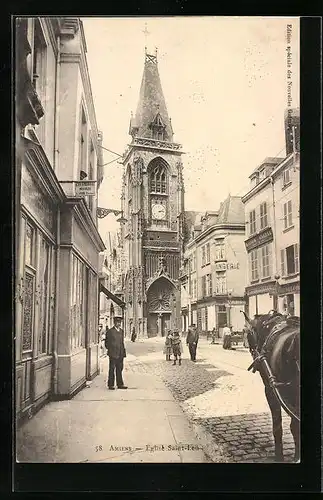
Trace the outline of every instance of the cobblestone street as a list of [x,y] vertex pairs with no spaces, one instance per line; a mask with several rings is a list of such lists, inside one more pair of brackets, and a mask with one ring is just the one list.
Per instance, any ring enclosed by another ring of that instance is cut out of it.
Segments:
[[[213,461],[222,462],[273,462],[274,447],[270,413],[265,396],[264,389],[259,375],[246,371],[251,362],[249,351],[239,347],[231,351],[224,351],[220,345],[212,345],[202,339],[199,344],[196,364],[189,360],[188,350],[184,344],[182,366],[173,366],[172,362],[166,362],[162,353],[163,339],[148,339],[142,342],[133,343],[129,342],[127,346],[128,351],[136,356],[138,361],[126,365],[126,370],[141,370],[159,376],[170,390],[189,418],[203,443],[204,448]],[[294,446],[289,427],[290,420],[283,412],[283,433],[285,461],[292,462]]]

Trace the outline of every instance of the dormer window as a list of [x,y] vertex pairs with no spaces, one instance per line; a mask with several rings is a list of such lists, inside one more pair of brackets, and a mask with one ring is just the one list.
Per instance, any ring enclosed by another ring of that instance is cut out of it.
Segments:
[[260,170],[259,173],[259,181],[261,181],[265,176],[265,168],[264,168]]
[[150,123],[150,128],[152,132],[152,138],[156,140],[165,140],[166,136],[166,127],[159,112],[158,112],[155,118],[151,124]]

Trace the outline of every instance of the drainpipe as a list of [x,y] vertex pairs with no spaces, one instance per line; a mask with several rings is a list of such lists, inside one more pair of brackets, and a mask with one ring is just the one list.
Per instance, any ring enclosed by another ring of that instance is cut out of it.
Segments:
[[[57,374],[58,370],[58,316],[59,312],[58,303],[58,296],[60,277],[60,207],[57,214],[57,223],[56,236],[57,240],[56,249],[56,272],[55,295],[55,315],[53,341],[53,390],[55,396],[57,394],[58,384],[58,378]],[[56,66],[55,110],[55,120],[54,143],[54,170],[57,174],[58,164],[58,127],[59,91],[60,69],[60,37],[58,34],[57,39],[57,48],[58,50]]]
[[58,364],[58,316],[59,312],[58,301],[59,286],[60,280],[60,215],[61,213],[59,208],[57,215],[57,234],[56,257],[56,272],[55,295],[55,319],[54,324],[53,347],[53,388],[55,396],[57,393],[57,388],[58,382],[57,378]]
[[272,227],[273,227],[274,249],[275,254],[274,263],[274,274],[276,282],[275,285],[274,296],[273,294],[274,300],[273,309],[278,311],[278,288],[279,284],[278,281],[279,277],[278,272],[278,254],[277,250],[276,223],[276,214],[275,197],[274,180],[272,176],[270,176],[270,180],[272,191],[272,195],[273,217],[273,222]]
[[58,147],[59,113],[59,104],[60,82],[60,70],[61,60],[60,41],[60,37],[58,34],[57,39],[57,48],[58,50],[56,66],[56,81],[55,104],[55,122],[54,145],[54,169],[57,174],[58,167],[59,153]]

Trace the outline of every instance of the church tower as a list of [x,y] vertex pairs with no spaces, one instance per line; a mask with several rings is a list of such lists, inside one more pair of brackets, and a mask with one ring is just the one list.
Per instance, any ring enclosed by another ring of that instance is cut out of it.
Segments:
[[164,97],[158,70],[157,51],[153,56],[145,51],[145,60],[138,105],[135,116],[131,116],[129,131],[132,139],[123,158],[124,165],[121,202],[125,221],[121,227],[125,274],[124,287],[124,295],[126,304],[125,315],[125,329],[128,334],[134,326],[138,336],[164,336],[168,329],[180,328],[180,289],[178,281],[183,249],[184,190],[182,172],[181,145],[173,142],[173,132]]

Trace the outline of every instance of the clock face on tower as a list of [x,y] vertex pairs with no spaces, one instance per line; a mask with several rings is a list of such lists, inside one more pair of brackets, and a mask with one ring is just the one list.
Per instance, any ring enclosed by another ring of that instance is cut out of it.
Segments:
[[159,203],[156,203],[152,204],[152,215],[154,219],[160,220],[164,220],[166,217],[166,210],[165,206]]

